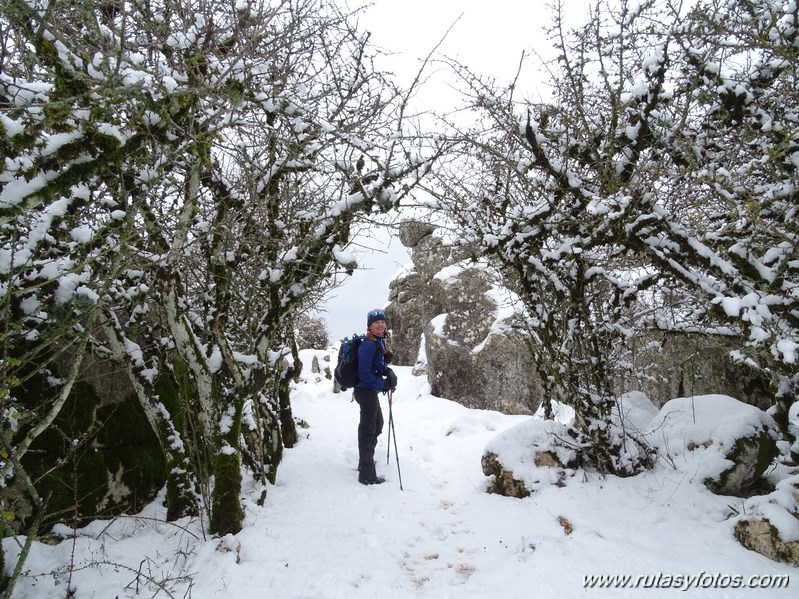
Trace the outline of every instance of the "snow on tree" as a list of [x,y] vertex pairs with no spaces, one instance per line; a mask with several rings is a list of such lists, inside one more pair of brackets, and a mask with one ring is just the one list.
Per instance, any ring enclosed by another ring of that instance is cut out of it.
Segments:
[[[391,210],[429,168],[430,159],[420,160],[402,115],[404,96],[372,63],[375,52],[349,16],[327,0],[208,2],[188,0],[98,4],[81,0],[60,5],[41,0],[11,0],[1,20],[5,46],[0,67],[0,146],[5,160],[0,171],[0,272],[2,276],[4,417],[23,421],[22,434],[7,440],[6,449],[17,461],[35,436],[56,416],[89,351],[125,368],[167,458],[169,518],[208,509],[211,532],[222,534],[239,531],[243,515],[239,501],[242,462],[273,480],[292,420],[285,391],[297,357],[291,327],[304,299],[337,269],[354,269],[345,250],[353,224],[363,215]],[[53,398],[44,405],[31,406],[15,393],[18,374],[32,368],[53,370]],[[167,406],[156,391],[166,378],[181,391],[180,402]],[[3,474],[8,477],[13,461],[5,460]]]
[[775,399],[774,416],[797,458],[796,429],[787,416],[798,395],[799,285],[797,174],[799,169],[797,4],[782,1],[696,2],[690,9],[677,2],[650,0],[642,3],[598,1],[586,26],[568,32],[562,20],[565,5],[560,5],[550,33],[559,57],[552,66],[552,101],[519,101],[515,82],[504,89],[475,75],[453,60],[450,64],[465,86],[478,125],[458,131],[462,149],[434,193],[467,231],[467,242],[474,242],[503,266],[511,287],[519,291],[527,309],[532,351],[543,379],[559,400],[576,408],[575,443],[596,467],[623,475],[634,472],[649,461],[646,447],[611,424],[616,399],[613,382],[631,368],[630,343],[647,332],[720,334],[739,341],[737,360],[759,370],[770,380]]

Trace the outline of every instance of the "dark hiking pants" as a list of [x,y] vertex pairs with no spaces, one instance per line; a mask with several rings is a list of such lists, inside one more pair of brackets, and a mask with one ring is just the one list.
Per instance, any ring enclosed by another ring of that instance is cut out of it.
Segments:
[[374,461],[374,454],[378,436],[381,434],[384,422],[377,392],[364,388],[355,388],[354,393],[355,399],[360,407],[360,418],[358,429],[359,468],[364,465],[372,465]]

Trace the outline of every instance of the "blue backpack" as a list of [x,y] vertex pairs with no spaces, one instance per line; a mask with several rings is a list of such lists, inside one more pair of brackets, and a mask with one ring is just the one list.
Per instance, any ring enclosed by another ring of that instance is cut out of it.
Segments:
[[354,388],[358,381],[358,350],[361,343],[366,337],[363,335],[353,335],[352,337],[343,341],[339,349],[337,365],[334,371],[334,375],[335,379],[341,387],[341,391],[345,391],[350,388]]

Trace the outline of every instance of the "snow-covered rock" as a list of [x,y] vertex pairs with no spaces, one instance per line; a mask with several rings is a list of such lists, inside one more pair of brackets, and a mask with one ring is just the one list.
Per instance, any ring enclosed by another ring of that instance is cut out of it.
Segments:
[[763,474],[778,454],[776,425],[771,417],[760,409],[725,395],[706,395],[694,397],[674,399],[666,403],[652,422],[646,434],[661,456],[675,465],[678,469],[688,471],[715,493],[725,495],[746,496],[759,482]]
[[494,476],[489,486],[488,491],[512,497],[525,497],[545,486],[563,486],[567,478],[573,476],[578,458],[577,452],[568,446],[571,439],[569,425],[555,420],[542,420],[536,416],[510,428],[490,441],[485,447],[481,461],[483,473],[487,476]]
[[736,523],[735,530],[735,536],[742,545],[773,560],[789,563],[799,568],[799,513],[796,509],[796,505],[799,500],[799,475],[796,475],[791,485],[793,497],[793,510],[773,500],[762,504],[753,515],[743,518]]

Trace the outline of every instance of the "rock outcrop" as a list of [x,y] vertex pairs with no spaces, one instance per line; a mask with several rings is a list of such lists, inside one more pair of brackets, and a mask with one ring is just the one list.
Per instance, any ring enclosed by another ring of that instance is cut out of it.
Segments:
[[739,348],[740,342],[734,338],[697,334],[684,334],[670,335],[653,333],[631,341],[635,366],[646,374],[635,380],[618,381],[619,387],[625,389],[633,388],[646,394],[654,404],[660,407],[673,398],[705,395],[717,393],[731,396],[764,410],[772,404],[772,397],[766,380],[744,364],[733,362],[730,352]]
[[564,486],[566,480],[574,475],[579,462],[577,452],[561,440],[569,438],[569,426],[554,420],[541,420],[537,418],[531,418],[505,431],[496,437],[486,446],[481,461],[483,474],[492,478],[488,486],[488,492],[511,497],[523,498],[547,485]]
[[[786,541],[782,539],[778,529],[766,518],[751,518],[739,521],[736,525],[734,533],[736,537],[742,545],[775,561],[785,562],[795,566],[799,567],[799,540]],[[796,514],[788,516],[796,518]]]
[[512,328],[513,309],[507,304],[508,293],[499,287],[494,276],[484,264],[470,261],[466,249],[448,243],[435,227],[418,223],[408,223],[402,227],[400,237],[403,244],[410,249],[413,267],[392,282],[386,311],[392,330],[395,364],[412,365],[423,362],[433,394],[453,400],[469,407],[496,410],[506,413],[533,414],[542,401],[542,388],[523,336]]
[[735,525],[734,534],[742,545],[773,560],[788,563],[799,568],[799,467],[785,467],[772,492],[767,495],[751,498],[749,507]]

